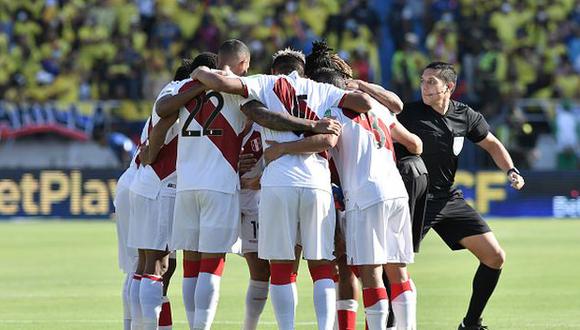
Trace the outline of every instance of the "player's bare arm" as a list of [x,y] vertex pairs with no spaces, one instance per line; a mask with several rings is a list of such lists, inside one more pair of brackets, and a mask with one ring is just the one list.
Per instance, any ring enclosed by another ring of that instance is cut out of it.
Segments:
[[191,75],[191,79],[197,80],[204,84],[208,89],[231,94],[235,94],[245,96],[246,91],[242,82],[238,77],[232,77],[218,72],[214,72],[207,67],[203,66],[200,66],[193,71]]
[[524,186],[525,182],[519,171],[515,168],[511,157],[506,149],[503,145],[492,133],[488,133],[486,137],[481,141],[476,143],[481,147],[488,152],[494,161],[497,166],[502,170],[507,173],[510,181],[513,188],[519,190]]
[[316,121],[295,117],[285,113],[269,111],[261,102],[253,100],[242,106],[241,111],[250,119],[260,125],[274,130],[285,131],[307,131],[317,133],[339,135],[341,130],[340,122],[329,118],[326,118]]
[[331,134],[316,134],[296,141],[280,143],[267,140],[266,143],[271,146],[264,150],[264,158],[267,164],[268,163],[277,159],[287,154],[311,154],[325,151],[335,146],[338,141],[338,136]]
[[420,155],[423,150],[423,144],[420,138],[416,135],[410,132],[401,124],[395,119],[395,125],[392,127],[391,132],[393,139],[400,143],[411,153],[416,155]]
[[344,96],[341,106],[342,107],[361,113],[365,113],[369,111],[372,107],[371,98],[368,94],[358,91],[351,92],[347,92]]
[[146,165],[152,164],[155,162],[158,155],[165,142],[166,134],[170,127],[174,124],[178,117],[178,113],[175,113],[165,118],[161,118],[158,123],[154,126],[149,134],[149,144],[145,146],[140,149],[139,157],[142,163]]
[[175,95],[167,95],[161,98],[156,102],[155,109],[156,113],[162,118],[169,116],[178,112],[180,108],[184,106],[191,100],[206,90],[208,88],[204,85],[199,83],[194,85],[190,88],[182,92]]
[[345,83],[347,84],[347,88],[355,90],[359,90],[368,94],[373,98],[386,107],[392,112],[396,114],[401,112],[403,109],[403,103],[401,99],[394,93],[385,89],[381,86],[376,84],[369,83],[361,80],[349,80]]

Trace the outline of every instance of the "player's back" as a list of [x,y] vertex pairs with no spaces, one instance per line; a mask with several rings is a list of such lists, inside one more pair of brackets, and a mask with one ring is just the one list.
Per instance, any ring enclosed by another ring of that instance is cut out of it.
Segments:
[[[271,111],[286,113],[293,116],[313,120],[322,118],[326,109],[339,104],[345,92],[329,84],[322,84],[300,77],[295,71],[290,74],[277,76],[267,75],[258,75],[245,78],[243,80],[248,90],[248,96],[261,102]],[[303,155],[293,154],[283,156],[269,164],[264,171],[261,182],[262,186],[293,186],[323,189],[330,191],[330,177],[327,159],[317,154]],[[278,131],[263,127],[262,132],[263,141],[270,140],[278,142],[296,141],[304,137],[304,132]],[[267,142],[263,148],[267,148]]]
[[338,171],[345,197],[347,210],[356,204],[361,208],[371,205],[380,200],[407,197],[404,184],[396,166],[396,162],[391,134],[391,128],[395,126],[394,115],[386,108],[374,100],[372,109],[364,115],[347,109],[333,108],[326,114],[337,118],[343,126],[342,132],[337,144],[331,151],[332,156]]
[[[242,133],[246,119],[240,108],[244,99],[240,96],[212,91],[207,91],[180,108],[179,116],[179,142],[177,156],[177,170],[178,176],[177,187],[178,191],[191,190],[212,190],[227,193],[233,193],[239,189],[238,162],[242,139]],[[177,93],[187,89],[197,82],[187,79],[180,82],[176,89]]]

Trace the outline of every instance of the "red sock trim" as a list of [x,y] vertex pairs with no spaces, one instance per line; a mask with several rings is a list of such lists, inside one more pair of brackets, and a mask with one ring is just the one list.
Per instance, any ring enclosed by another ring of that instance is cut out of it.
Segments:
[[294,283],[296,282],[296,275],[298,274],[293,272],[294,267],[294,263],[271,263],[270,268],[271,276],[270,283],[274,285],[284,285]]
[[200,264],[201,264],[200,260],[195,261],[183,259],[183,274],[184,278],[193,278],[198,277],[200,270]]
[[346,310],[338,310],[337,312],[338,324],[338,329],[341,330],[355,330],[356,326],[356,314],[358,314],[354,311]]
[[172,318],[171,307],[169,302],[165,302],[162,304],[162,308],[159,317],[158,326],[172,326]]
[[363,298],[364,308],[369,307],[375,305],[379,300],[388,299],[386,288],[364,288],[363,291]]
[[310,274],[313,281],[314,282],[315,282],[322,279],[330,279],[332,280],[334,276],[334,267],[330,264],[325,264],[310,268],[309,267]]
[[164,279],[160,276],[153,275],[149,274],[145,274],[141,277],[154,281],[158,282],[162,282],[163,280]]
[[133,276],[134,281],[135,280],[141,280],[142,276],[143,275],[135,274]]
[[393,300],[398,296],[406,291],[412,291],[412,288],[410,280],[407,281],[402,283],[392,283],[391,286],[391,300]]
[[225,265],[225,258],[221,257],[217,257],[219,258],[215,258],[203,259],[201,260],[199,272],[202,273],[208,273],[213,274],[218,276],[222,276],[224,267]]
[[350,265],[349,267],[352,273],[358,278],[360,278],[360,271],[359,266],[354,265]]

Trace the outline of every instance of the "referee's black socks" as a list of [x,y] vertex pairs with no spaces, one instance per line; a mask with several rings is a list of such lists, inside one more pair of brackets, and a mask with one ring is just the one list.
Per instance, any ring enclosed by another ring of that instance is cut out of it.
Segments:
[[473,279],[472,291],[473,290],[468,310],[463,322],[465,326],[473,325],[477,325],[481,322],[480,318],[486,305],[496,286],[501,272],[501,269],[490,268],[482,263],[481,262]]

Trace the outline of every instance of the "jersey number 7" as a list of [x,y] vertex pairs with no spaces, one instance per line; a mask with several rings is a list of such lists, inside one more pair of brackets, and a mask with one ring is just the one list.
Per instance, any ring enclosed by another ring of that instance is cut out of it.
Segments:
[[[223,130],[218,128],[212,129],[210,126],[216,118],[222,109],[224,104],[224,98],[220,93],[213,91],[212,92],[199,96],[194,99],[195,104],[193,109],[185,121],[180,134],[184,137],[218,136],[223,135]],[[202,130],[190,130],[188,129],[191,123],[194,119],[202,126]],[[213,96],[217,101],[217,105],[214,107],[213,103],[209,101]]]

